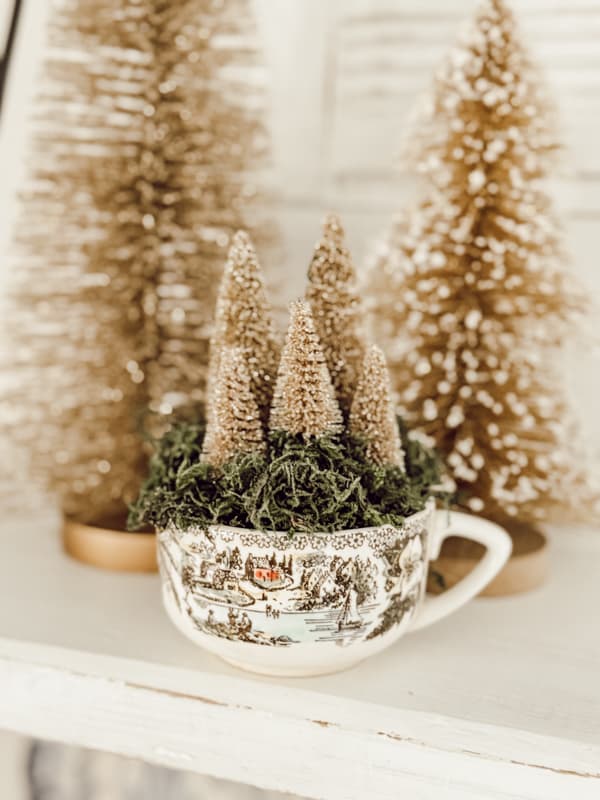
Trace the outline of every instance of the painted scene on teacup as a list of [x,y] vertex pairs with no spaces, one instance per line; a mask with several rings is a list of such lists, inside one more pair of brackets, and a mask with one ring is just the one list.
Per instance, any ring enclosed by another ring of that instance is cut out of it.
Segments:
[[287,537],[274,538],[258,532],[239,534],[217,526],[213,530],[182,533],[173,529],[159,535],[161,570],[165,586],[181,612],[195,629],[205,634],[240,642],[285,647],[300,643],[336,642],[341,645],[372,639],[411,620],[423,589],[426,566],[426,532],[423,522],[400,529],[374,528],[357,532],[351,541],[344,534],[344,545],[332,547],[331,538],[306,534],[294,537],[293,547]]

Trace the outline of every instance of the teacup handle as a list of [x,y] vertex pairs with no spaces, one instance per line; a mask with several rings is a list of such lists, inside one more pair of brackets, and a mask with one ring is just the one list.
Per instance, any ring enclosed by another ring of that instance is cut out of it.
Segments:
[[452,613],[477,595],[499,572],[509,558],[512,548],[512,542],[505,530],[498,525],[482,518],[456,511],[437,510],[429,547],[429,559],[438,558],[443,540],[451,536],[458,535],[483,544],[487,551],[471,572],[452,588],[435,597],[427,596],[410,629],[412,631],[429,625]]

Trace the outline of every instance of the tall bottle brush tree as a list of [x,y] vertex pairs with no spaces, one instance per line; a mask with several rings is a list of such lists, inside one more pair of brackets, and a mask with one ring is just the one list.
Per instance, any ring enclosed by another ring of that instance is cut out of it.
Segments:
[[322,235],[316,246],[308,271],[306,298],[310,305],[317,333],[321,343],[338,401],[345,415],[349,412],[364,351],[363,311],[359,294],[355,270],[350,253],[344,242],[344,230],[336,215],[328,214],[324,221]]
[[557,225],[542,185],[557,147],[552,128],[552,113],[539,86],[538,77],[518,37],[515,21],[504,0],[483,0],[472,25],[436,77],[430,112],[416,143],[419,171],[427,178],[429,189],[422,203],[394,225],[370,269],[374,332],[389,354],[395,386],[400,392],[404,414],[432,437],[457,482],[459,500],[470,509],[503,521],[514,518],[533,523],[564,511],[572,512],[589,498],[580,453],[574,450],[555,352],[583,304],[563,266]]
[[145,454],[139,431],[142,413],[147,409],[162,416],[203,402],[215,291],[231,236],[241,226],[254,226],[247,213],[256,194],[257,171],[267,150],[261,119],[262,93],[256,63],[252,17],[248,0],[180,0],[64,0],[57,6],[51,20],[45,78],[35,109],[30,176],[24,191],[11,289],[5,302],[0,407],[0,433],[16,450],[29,452],[32,473],[60,495],[65,513],[87,520],[121,511],[135,493],[145,469]]
[[[209,378],[208,395],[212,393],[218,375],[221,353],[224,348],[239,348],[247,363],[253,393],[264,425],[267,425],[279,357],[280,346],[265,285],[263,273],[250,238],[246,232],[238,231],[234,236],[217,295],[214,331],[210,345]],[[210,417],[213,404],[209,400],[206,414]]]

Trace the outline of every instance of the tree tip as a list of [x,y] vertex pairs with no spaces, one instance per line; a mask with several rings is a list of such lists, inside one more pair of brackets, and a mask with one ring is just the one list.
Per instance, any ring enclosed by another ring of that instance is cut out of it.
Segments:
[[254,251],[253,243],[250,236],[246,230],[240,229],[233,235],[230,250],[230,254],[236,251]]
[[290,317],[293,318],[299,316],[312,316],[312,314],[309,302],[304,299],[300,298],[290,302],[289,307]]
[[258,263],[256,253],[251,239],[248,233],[244,230],[239,230],[233,235],[229,250],[225,269],[225,273],[235,272],[239,268],[252,263]]
[[380,364],[385,367],[387,366],[385,355],[382,349],[376,343],[372,343],[367,345],[364,352],[363,363],[375,363]]
[[342,239],[345,234],[344,229],[341,223],[339,216],[333,212],[328,212],[325,216],[323,222],[323,233],[326,238]]
[[304,299],[298,299],[290,302],[289,307],[289,311],[288,338],[301,330],[310,333],[316,334],[316,330],[311,306],[309,302]]

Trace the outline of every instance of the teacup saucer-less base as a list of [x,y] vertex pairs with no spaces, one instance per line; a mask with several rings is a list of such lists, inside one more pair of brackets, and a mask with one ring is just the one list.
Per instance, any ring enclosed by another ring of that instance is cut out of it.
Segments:
[[125,531],[125,518],[113,519],[95,524],[85,524],[73,519],[65,518],[62,531],[62,541],[65,552],[77,560],[86,564],[113,571],[134,572],[156,572],[158,568],[156,554],[156,535],[148,532],[134,533]]
[[225,658],[221,659],[228,664],[240,670],[270,677],[277,677],[281,678],[288,677],[298,678],[323,676],[335,674],[349,670],[361,663],[366,659],[356,660],[355,658],[334,668],[328,667],[315,668],[310,671],[299,671],[296,669],[290,669],[258,668],[246,662]]
[[[507,531],[511,537],[513,544],[512,555],[502,570],[483,590],[479,595],[485,597],[496,597],[524,593],[536,589],[546,581],[549,570],[549,547],[547,539],[541,531],[528,526],[512,526],[512,531],[507,524]],[[434,573],[442,577],[445,587],[450,588],[460,581],[471,571],[482,556],[484,551],[483,547],[472,541],[458,537],[451,537],[443,543],[440,557],[430,565],[430,576]],[[440,584],[430,577],[427,590],[439,594]]]

